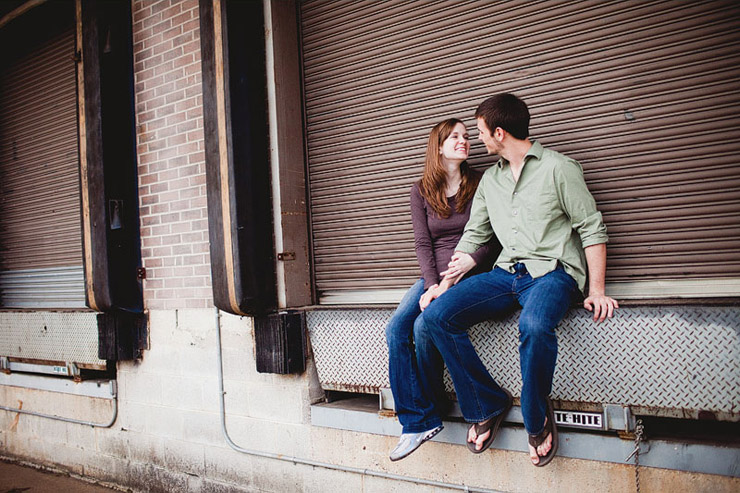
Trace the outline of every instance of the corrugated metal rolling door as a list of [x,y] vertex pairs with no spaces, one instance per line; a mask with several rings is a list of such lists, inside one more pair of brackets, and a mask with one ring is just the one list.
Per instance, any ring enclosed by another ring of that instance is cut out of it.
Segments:
[[76,116],[75,48],[74,25],[62,33],[42,42],[28,54],[10,63],[0,65],[0,189],[2,196],[0,208],[0,307],[43,308],[85,307],[80,220],[80,200]]
[[[656,1],[450,2],[406,1],[325,2],[305,1],[301,7],[311,209],[316,283],[321,300],[342,300],[343,293],[407,287],[417,275],[407,191],[421,173],[426,136],[433,123],[450,116],[462,117],[474,132],[473,110],[486,96],[503,91],[515,92],[527,101],[533,115],[531,133],[544,144],[580,160],[610,232],[608,280],[740,277],[740,131],[740,8],[731,1],[699,2]],[[492,163],[479,141],[474,142],[470,163],[484,168]]]

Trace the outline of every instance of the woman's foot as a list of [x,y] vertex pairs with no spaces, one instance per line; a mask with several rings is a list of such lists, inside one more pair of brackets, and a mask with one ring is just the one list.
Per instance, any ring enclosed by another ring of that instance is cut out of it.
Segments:
[[390,454],[390,460],[393,461],[401,460],[409,455],[421,446],[425,442],[429,440],[437,434],[443,429],[443,424],[432,429],[423,432],[415,433],[405,433],[400,436],[398,444],[396,446]]

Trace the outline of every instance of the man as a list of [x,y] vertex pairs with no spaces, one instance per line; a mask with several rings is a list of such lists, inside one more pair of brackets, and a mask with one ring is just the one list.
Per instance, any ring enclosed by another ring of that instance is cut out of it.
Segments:
[[[604,294],[607,230],[586,186],[580,164],[529,139],[529,112],[525,103],[512,94],[499,94],[484,101],[475,112],[479,134],[489,154],[498,154],[501,159],[485,172],[473,200],[470,219],[436,296],[444,295],[427,306],[415,334],[418,346],[431,342],[438,348],[450,372],[464,419],[474,425],[469,429],[467,443],[472,452],[480,453],[489,447],[499,426],[511,404],[511,396],[494,382],[472,346],[467,331],[472,325],[522,308],[519,319],[520,365],[522,374],[521,405],[525,427],[529,435],[529,450],[532,463],[540,467],[550,462],[557,449],[557,432],[549,396],[557,357],[557,342],[555,328],[567,312],[572,302],[580,298],[588,280],[588,297],[582,302],[599,322],[611,316],[618,303]],[[503,248],[492,271],[472,277],[447,290],[463,276],[471,264],[469,255],[496,234]],[[421,350],[418,355],[422,376],[426,366],[432,364]]]

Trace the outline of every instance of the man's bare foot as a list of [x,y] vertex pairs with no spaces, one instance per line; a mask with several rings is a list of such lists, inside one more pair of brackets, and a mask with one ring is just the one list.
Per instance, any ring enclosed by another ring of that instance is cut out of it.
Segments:
[[[473,425],[469,429],[467,440],[470,443],[475,443],[475,450],[481,450],[485,441],[487,440],[491,432],[490,429],[479,435],[477,435],[475,430],[477,426]],[[478,424],[481,425],[486,422],[484,422]]]
[[[530,456],[532,463],[536,465],[539,464],[540,458],[545,456],[549,452],[552,447],[552,433],[549,433],[543,442],[536,449],[531,445],[529,445],[529,450]],[[545,426],[547,425],[547,419],[546,417]]]

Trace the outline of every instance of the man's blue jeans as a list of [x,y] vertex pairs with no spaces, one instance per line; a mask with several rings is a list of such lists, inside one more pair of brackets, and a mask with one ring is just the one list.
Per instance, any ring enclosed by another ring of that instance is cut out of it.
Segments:
[[[533,280],[523,264],[516,264],[514,274],[497,267],[493,271],[465,279],[432,302],[422,315],[422,322],[417,324],[417,339],[430,338],[441,354],[450,372],[463,416],[467,422],[481,422],[502,412],[506,402],[506,396],[490,375],[478,356],[466,332],[473,325],[491,318],[500,318],[522,306],[519,321],[519,351],[523,386],[521,390],[521,404],[525,427],[530,435],[543,431],[547,409],[545,398],[550,394],[557,355],[557,342],[555,328],[567,312],[578,291],[576,281],[561,268]],[[433,368],[434,362],[422,359],[420,353],[419,366],[423,389],[438,384],[424,381],[428,367]]]
[[[435,402],[442,406],[448,401],[444,393],[444,387],[442,378],[443,366],[442,358],[434,345],[430,344],[421,346],[413,340],[414,325],[421,313],[419,301],[424,292],[424,282],[421,278],[406,293],[385,329],[389,352],[389,377],[398,418],[403,428],[403,433],[418,433],[432,429],[442,424],[441,417]],[[426,380],[432,391],[429,395],[423,392],[420,382],[417,360],[417,353],[424,353],[423,358],[426,365]]]

